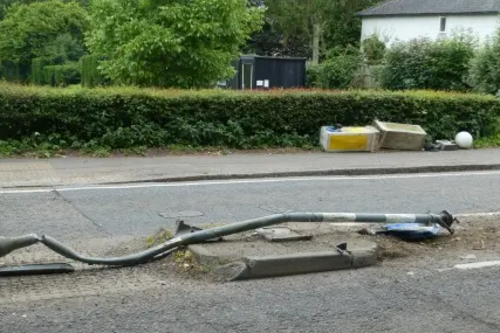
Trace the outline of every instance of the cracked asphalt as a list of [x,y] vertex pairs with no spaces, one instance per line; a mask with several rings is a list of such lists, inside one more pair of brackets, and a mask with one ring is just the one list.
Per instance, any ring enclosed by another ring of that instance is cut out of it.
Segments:
[[[498,277],[500,269],[496,267],[467,270],[452,269],[454,263],[433,258],[413,263],[402,260],[356,271],[345,271],[225,284],[187,278],[171,271],[160,262],[139,267],[114,270],[86,270],[70,275],[0,279],[0,332],[266,332],[478,332],[500,332],[500,302],[498,296]],[[0,234],[8,236],[34,232],[48,234],[66,242],[83,244],[102,239],[99,249],[118,244],[115,240],[148,235],[163,226],[172,226],[178,217],[190,223],[230,222],[290,210],[325,211],[418,213],[446,209],[456,213],[500,211],[498,200],[499,173],[489,173],[403,177],[311,178],[300,180],[261,181],[182,184],[160,186],[146,185],[140,188],[116,187],[104,189],[64,189],[46,192],[0,193]]]

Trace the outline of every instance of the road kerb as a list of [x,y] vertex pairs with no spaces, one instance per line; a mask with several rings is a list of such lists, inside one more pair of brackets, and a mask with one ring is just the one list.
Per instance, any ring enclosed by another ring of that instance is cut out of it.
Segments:
[[144,178],[132,180],[127,180],[115,182],[102,182],[96,184],[103,185],[112,185],[155,182],[159,183],[178,182],[208,181],[225,180],[250,179],[275,178],[321,176],[359,176],[382,175],[414,174],[431,173],[460,172],[471,171],[489,171],[500,170],[500,164],[466,164],[464,165],[435,165],[412,167],[390,167],[331,169],[321,170],[287,171],[280,171],[265,173],[238,173],[216,174],[206,174],[183,176],[171,176]]
[[240,173],[236,172],[232,173],[210,174],[205,173],[184,175],[178,176],[165,174],[147,175],[135,175],[127,176],[115,181],[103,180],[103,177],[98,174],[94,177],[89,177],[82,183],[80,178],[74,179],[69,178],[64,180],[55,182],[47,181],[27,183],[23,181],[17,182],[7,181],[2,183],[0,178],[0,188],[9,189],[30,189],[37,188],[41,189],[68,186],[96,186],[157,183],[175,183],[205,181],[241,180],[252,179],[303,177],[336,176],[368,176],[387,175],[422,174],[437,173],[472,172],[491,171],[500,170],[500,164],[464,164],[460,165],[437,165],[402,167],[374,167],[326,169],[322,170],[274,171],[262,173]]
[[192,245],[188,247],[200,264],[207,268],[219,278],[228,281],[234,281],[252,279],[267,278],[311,273],[360,268],[377,264],[377,252],[378,248],[376,243],[369,242],[362,247],[358,247],[348,255],[339,253],[332,246],[332,251],[312,252],[300,252],[288,254],[273,254],[258,256],[243,256],[239,258],[234,258],[220,257],[212,253],[204,247],[200,245]]

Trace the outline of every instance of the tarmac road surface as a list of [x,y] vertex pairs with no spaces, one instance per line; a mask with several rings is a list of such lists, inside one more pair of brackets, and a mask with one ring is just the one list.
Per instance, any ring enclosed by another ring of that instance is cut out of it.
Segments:
[[361,212],[374,213],[439,213],[443,208],[454,214],[463,213],[500,211],[499,189],[500,171],[489,172],[401,175],[354,177],[322,177],[179,183],[173,183],[29,190],[0,190],[0,213],[2,217],[0,231],[4,236],[30,232],[44,233],[64,239],[96,235],[149,235],[160,227],[171,226],[179,218],[193,224],[231,222],[289,211]]
[[[225,284],[184,278],[165,269],[161,262],[139,267],[114,270],[77,272],[73,275],[0,279],[0,332],[272,332],[472,332],[487,333],[500,331],[499,266],[461,270],[445,264],[440,271],[435,265],[418,264],[383,265],[356,271],[347,271]],[[108,236],[112,238],[130,235],[149,235],[161,226],[171,226],[178,217],[189,223],[231,222],[284,211],[323,211],[415,213],[438,212],[444,208],[453,213],[500,212],[498,197],[499,172],[358,177],[340,177],[159,184],[127,185],[102,188],[74,188],[0,191],[0,235],[7,236],[31,232],[45,233],[67,242]]]
[[[82,286],[72,294],[61,293],[57,298],[45,300],[32,297],[0,305],[0,327],[2,332],[28,333],[124,332],[136,333],[173,332],[326,332],[359,333],[363,332],[410,333],[471,333],[495,333],[500,331],[499,267],[470,270],[453,270],[442,272],[416,271],[411,275],[405,269],[373,267],[357,271],[348,271],[223,284],[184,280],[170,276],[159,269],[142,275],[140,271],[148,268],[132,268],[128,273],[133,277],[127,277],[123,271],[107,281],[81,278],[76,281]],[[52,277],[52,284],[66,289],[61,280],[70,278]],[[24,279],[25,289],[31,288],[38,277],[31,280]],[[129,285],[118,287],[126,279],[135,280]],[[70,283],[75,284],[74,275]]]

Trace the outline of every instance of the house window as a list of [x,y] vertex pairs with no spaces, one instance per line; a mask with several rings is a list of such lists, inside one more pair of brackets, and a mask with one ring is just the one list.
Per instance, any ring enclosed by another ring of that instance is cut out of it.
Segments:
[[446,30],[446,17],[441,17],[440,20],[440,32],[445,32]]

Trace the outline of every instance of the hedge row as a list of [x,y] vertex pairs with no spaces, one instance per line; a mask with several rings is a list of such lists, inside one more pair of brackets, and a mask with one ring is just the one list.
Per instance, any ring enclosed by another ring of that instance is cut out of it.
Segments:
[[82,65],[81,72],[81,82],[82,86],[91,88],[92,87],[105,85],[110,83],[99,73],[98,67],[100,59],[102,61],[102,57],[94,55],[86,55],[81,58]]
[[89,89],[77,88],[22,87],[14,85],[0,84],[0,140],[20,140],[35,137],[58,139],[58,145],[78,147],[85,145],[105,146],[111,148],[127,148],[137,146],[155,147],[176,144],[246,148],[262,146],[283,146],[317,144],[319,127],[326,124],[361,125],[369,124],[376,118],[386,121],[420,124],[435,138],[452,138],[458,130],[468,130],[477,136],[492,134],[500,114],[500,100],[487,96],[429,92],[408,92],[404,93],[359,91],[345,92],[307,91],[238,92],[224,91],[167,91],[126,88]]
[[32,60],[31,71],[31,82],[37,85],[49,85],[57,87],[64,87],[66,86],[80,83],[81,69],[81,65],[77,62],[67,62],[63,64],[59,64],[55,65],[43,58],[39,57]]
[[58,65],[48,65],[43,68],[43,84],[48,84],[54,86],[62,87],[76,84],[80,83],[81,69],[79,64],[75,62],[69,62],[64,64]]

